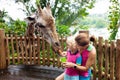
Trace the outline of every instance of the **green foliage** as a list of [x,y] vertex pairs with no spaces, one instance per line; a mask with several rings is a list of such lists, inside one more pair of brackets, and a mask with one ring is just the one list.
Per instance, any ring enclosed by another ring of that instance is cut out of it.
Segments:
[[6,34],[7,33],[9,32],[9,28],[7,24],[3,23],[0,22],[0,29],[4,29]]
[[36,0],[36,5],[40,5],[39,2],[40,4],[40,0]]
[[88,15],[87,10],[89,8],[95,7],[93,5],[95,2],[95,0],[87,1],[89,0],[81,0],[83,1],[77,0],[72,0],[74,1],[66,0],[56,0],[55,3],[54,7],[52,9],[53,14],[58,22],[59,24],[68,25],[66,26],[71,26],[74,22],[75,20],[81,17],[87,16]]
[[118,0],[110,0],[111,4],[112,4],[109,8],[110,12],[109,10],[109,17],[108,15],[110,23],[108,28],[111,32],[109,39],[111,40],[115,39],[116,35],[118,31],[118,24],[120,17],[120,4]]
[[[18,19],[19,20],[14,20],[8,16],[7,12],[4,10],[2,11],[0,11],[0,28],[4,29],[5,31],[5,33],[15,33],[19,35],[22,34],[24,34],[26,30],[25,31],[26,27],[26,23],[25,22]],[[6,19],[10,20],[8,22],[4,20]]]
[[4,18],[7,17],[7,12],[5,10],[1,11],[0,9],[0,22],[3,23],[5,22]]
[[57,31],[60,35],[67,36],[69,33],[70,35],[70,30],[68,26],[64,25],[58,25],[57,27]]
[[15,33],[19,35],[22,34],[24,34],[26,30],[26,26],[27,26],[25,22],[18,19],[19,20],[16,20],[10,24],[12,25],[8,26],[10,27],[9,33]]
[[5,21],[5,19],[9,18],[8,17],[7,12],[5,10],[1,11],[0,9],[0,28],[5,30],[6,33],[8,33],[9,29],[8,25]]

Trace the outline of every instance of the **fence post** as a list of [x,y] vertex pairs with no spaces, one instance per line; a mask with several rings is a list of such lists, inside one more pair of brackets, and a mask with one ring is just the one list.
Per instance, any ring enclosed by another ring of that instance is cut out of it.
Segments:
[[117,40],[117,45],[116,50],[117,48],[116,53],[116,72],[115,70],[116,74],[116,79],[114,80],[120,80],[120,39]]
[[7,68],[6,61],[5,52],[5,48],[4,44],[6,43],[4,43],[5,35],[4,30],[2,29],[0,29],[0,69],[3,70],[1,69],[6,69]]
[[98,50],[98,66],[99,64],[98,71],[98,80],[102,80],[102,73],[103,61],[103,42],[102,44],[103,40],[103,37],[99,37],[98,43],[99,41]]

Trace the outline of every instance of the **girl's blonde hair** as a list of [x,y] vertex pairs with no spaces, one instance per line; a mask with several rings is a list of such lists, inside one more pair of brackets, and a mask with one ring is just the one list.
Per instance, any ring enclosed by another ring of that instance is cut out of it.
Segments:
[[75,37],[74,36],[71,36],[67,37],[66,43],[69,45],[74,45],[75,43]]

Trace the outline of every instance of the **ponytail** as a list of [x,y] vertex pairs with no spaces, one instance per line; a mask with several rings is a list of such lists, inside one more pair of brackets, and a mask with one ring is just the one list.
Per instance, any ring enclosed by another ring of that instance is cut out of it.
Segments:
[[95,36],[92,35],[90,38],[90,41],[95,42],[96,40]]

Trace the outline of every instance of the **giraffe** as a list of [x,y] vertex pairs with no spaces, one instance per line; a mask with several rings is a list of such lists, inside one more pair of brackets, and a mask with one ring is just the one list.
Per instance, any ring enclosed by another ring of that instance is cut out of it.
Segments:
[[38,10],[32,15],[26,18],[25,19],[26,22],[27,20],[28,26],[26,33],[26,36],[31,36],[33,37],[34,35],[34,33],[37,29],[37,32],[41,34],[44,39],[51,45],[54,51],[60,55],[61,55],[61,51],[62,52],[60,44],[56,30],[55,21],[54,17],[52,16],[51,7],[50,9],[50,5],[48,2],[47,6],[42,9],[40,6],[36,6],[38,7]]

